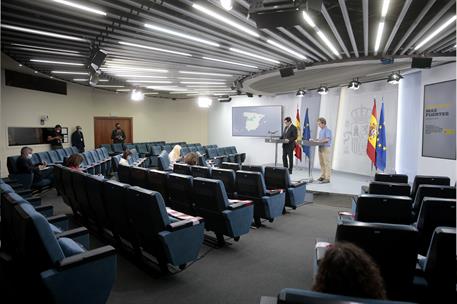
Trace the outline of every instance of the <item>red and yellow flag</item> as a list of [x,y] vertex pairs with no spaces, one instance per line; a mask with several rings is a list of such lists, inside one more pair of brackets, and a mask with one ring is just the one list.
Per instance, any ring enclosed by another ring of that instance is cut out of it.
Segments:
[[377,133],[378,127],[377,116],[376,105],[376,101],[374,100],[371,117],[370,120],[368,137],[367,148],[367,154],[373,164],[376,164],[376,149]]
[[302,161],[302,150],[301,143],[302,137],[300,125],[301,124],[300,119],[299,109],[297,105],[296,119],[295,124],[296,129],[297,127],[297,139],[295,143],[295,149],[294,147],[295,153],[295,157],[301,161]]

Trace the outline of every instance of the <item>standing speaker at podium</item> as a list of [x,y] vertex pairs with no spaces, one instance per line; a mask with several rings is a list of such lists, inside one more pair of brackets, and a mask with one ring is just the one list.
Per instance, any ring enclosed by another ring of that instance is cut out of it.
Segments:
[[320,129],[319,134],[318,140],[316,140],[320,143],[318,148],[319,154],[319,158],[321,170],[321,175],[318,181],[325,183],[329,183],[331,176],[331,152],[332,134],[331,130],[327,128],[326,123],[326,118],[320,117],[317,121]]
[[293,125],[290,117],[286,117],[284,120],[285,127],[281,139],[283,139],[286,141],[282,144],[283,154],[283,166],[289,169],[289,173],[292,174],[293,164],[293,153],[295,146],[295,142],[298,136],[297,132],[297,128]]

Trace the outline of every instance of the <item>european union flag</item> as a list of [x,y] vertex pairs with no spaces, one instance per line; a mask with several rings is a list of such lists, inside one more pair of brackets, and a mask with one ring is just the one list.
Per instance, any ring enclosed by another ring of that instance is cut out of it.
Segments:
[[376,147],[376,168],[382,171],[384,171],[386,167],[386,132],[384,122],[384,103],[382,103],[382,105],[379,122],[378,127],[378,133]]
[[[309,124],[308,109],[307,107],[304,121],[303,134],[302,139],[305,140],[309,140],[311,137]],[[310,157],[310,146],[307,146],[303,145],[303,152],[309,159]]]

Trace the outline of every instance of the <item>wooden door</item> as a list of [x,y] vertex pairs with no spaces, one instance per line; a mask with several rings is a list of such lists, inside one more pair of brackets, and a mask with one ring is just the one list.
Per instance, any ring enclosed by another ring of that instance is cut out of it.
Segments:
[[115,128],[115,124],[118,123],[120,124],[122,129],[125,133],[126,137],[125,143],[133,143],[133,122],[131,117],[94,117],[94,129],[95,147],[99,147],[102,144],[108,144],[112,143],[111,138],[112,130]]

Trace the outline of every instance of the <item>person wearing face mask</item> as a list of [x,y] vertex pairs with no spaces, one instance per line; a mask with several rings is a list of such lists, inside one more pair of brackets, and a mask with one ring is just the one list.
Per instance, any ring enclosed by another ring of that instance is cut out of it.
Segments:
[[62,145],[63,137],[61,133],[62,128],[60,124],[56,125],[53,131],[49,136],[48,134],[47,140],[50,144],[51,146],[51,150],[63,149],[62,148],[64,147]]
[[29,147],[23,147],[21,150],[21,155],[17,158],[16,162],[16,166],[18,173],[23,174],[33,174],[32,188],[42,188],[43,186],[51,184],[53,180],[52,174],[52,170],[48,169],[46,162],[40,163],[33,165],[32,160],[32,154],[33,150]]
[[115,124],[115,129],[113,129],[111,137],[112,141],[112,143],[124,143],[125,139],[126,138],[125,133],[121,128],[120,122]]
[[71,145],[77,147],[80,153],[84,152],[85,144],[81,126],[76,126],[76,130],[72,133],[71,138]]

